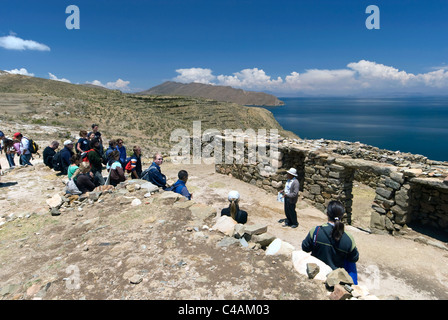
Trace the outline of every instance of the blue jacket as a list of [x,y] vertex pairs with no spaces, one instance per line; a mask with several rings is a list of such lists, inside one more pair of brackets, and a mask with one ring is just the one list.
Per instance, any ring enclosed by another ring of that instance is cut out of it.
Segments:
[[180,180],[178,180],[173,186],[173,187],[172,191],[180,194],[184,196],[189,200],[191,200],[191,195],[188,190],[184,181]]
[[166,176],[161,173],[160,165],[159,167],[154,161],[149,168],[148,171],[147,178],[146,180],[152,183],[157,186],[161,187],[165,189],[166,187]]
[[127,155],[125,146],[122,146],[121,148],[117,146],[117,149],[120,153],[120,159],[119,159],[122,164],[126,164]]
[[61,151],[61,156],[62,170],[62,174],[67,174],[68,168],[70,166],[71,162],[71,158],[73,154],[73,152],[65,146]]

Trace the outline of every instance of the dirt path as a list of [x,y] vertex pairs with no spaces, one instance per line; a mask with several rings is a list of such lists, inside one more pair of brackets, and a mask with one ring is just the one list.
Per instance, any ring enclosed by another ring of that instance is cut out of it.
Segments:
[[[346,230],[353,234],[360,252],[360,259],[358,263],[359,283],[367,287],[372,294],[382,298],[419,299],[448,299],[448,251],[415,241],[423,236],[411,231],[406,237],[395,237],[388,235],[370,234],[348,225]],[[283,204],[276,201],[276,197],[252,185],[225,175],[215,173],[213,165],[177,165],[167,162],[162,165],[162,170],[173,183],[177,178],[177,172],[181,169],[187,170],[190,176],[187,186],[194,195],[194,201],[214,207],[218,212],[228,205],[227,195],[230,190],[238,190],[241,195],[240,207],[249,213],[248,223],[263,223],[268,225],[268,232],[291,244],[297,249],[301,249],[301,242],[312,227],[326,222],[325,215],[301,198],[297,207],[299,227],[295,229],[282,227],[277,221],[284,217]],[[61,188],[61,181],[50,171],[36,172],[28,168],[20,168],[0,181],[22,181],[17,185],[7,185],[0,199],[4,212],[24,216],[32,212],[50,217],[45,200]],[[354,210],[365,211],[371,201],[369,189],[357,190],[355,192]],[[141,225],[131,234],[121,235],[116,232],[107,235],[103,243],[113,243],[126,237],[130,238],[129,242],[133,242],[145,236],[139,233]],[[87,252],[82,250],[83,246],[78,245],[73,253],[69,252],[68,257],[74,261],[75,257],[94,253],[92,248]],[[95,221],[96,217],[83,213],[85,217],[80,218],[76,216],[66,223],[67,227],[78,224],[77,219],[87,219]],[[363,226],[368,220],[360,213],[355,220]],[[58,248],[50,241],[57,241],[57,229],[53,239],[48,239],[48,248]],[[3,155],[0,160],[3,168],[8,168]],[[39,237],[39,225],[35,225],[36,237]],[[25,228],[25,221],[16,229]],[[137,298],[139,295],[131,295],[126,298]],[[45,259],[46,254],[42,253],[40,259]],[[160,241],[154,236],[153,243]],[[32,173],[33,179],[26,179]],[[185,235],[181,233],[177,241]],[[59,250],[72,250],[64,247]],[[223,263],[230,263],[227,258]],[[251,282],[248,274],[247,283]],[[26,273],[23,269],[18,273]],[[96,278],[92,276],[92,284]],[[82,252],[77,255],[76,250]],[[34,163],[42,161],[37,159]],[[102,297],[98,292],[98,297]]]
[[[415,241],[421,235],[411,231],[406,237],[396,237],[389,235],[370,234],[348,225],[345,230],[351,232],[354,237],[360,252],[360,259],[358,263],[359,283],[365,285],[371,293],[379,297],[398,297],[402,299],[448,299],[448,251]],[[230,190],[238,190],[241,195],[240,206],[249,213],[248,223],[267,223],[269,232],[290,243],[297,249],[301,249],[301,242],[312,227],[327,221],[323,213],[301,199],[297,207],[299,227],[295,229],[282,227],[277,221],[284,217],[283,204],[276,201],[276,197],[252,185],[225,175],[214,173],[214,166],[194,165],[176,165],[169,163],[165,163],[162,168],[164,173],[174,180],[179,169],[184,169],[188,171],[190,176],[187,186],[194,195],[195,201],[207,203],[220,210],[228,205],[227,195]],[[370,206],[372,195],[365,186],[359,186],[361,191],[355,191],[356,200],[354,204],[354,210],[364,210]],[[366,216],[359,215],[356,222],[365,226]]]

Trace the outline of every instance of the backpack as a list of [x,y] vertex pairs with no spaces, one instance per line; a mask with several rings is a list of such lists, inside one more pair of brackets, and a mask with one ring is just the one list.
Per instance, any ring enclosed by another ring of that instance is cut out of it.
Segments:
[[129,173],[132,171],[132,157],[128,157],[126,160],[125,170]]
[[54,155],[52,160],[53,168],[56,171],[61,171],[63,170],[62,165],[61,150]]
[[33,154],[37,153],[39,149],[39,147],[37,143],[32,139],[28,139],[29,141],[29,151]]
[[94,149],[89,149],[89,150],[84,152],[81,154],[81,158],[82,162],[88,162],[90,165],[90,162],[88,158],[88,154],[90,151],[94,151]]

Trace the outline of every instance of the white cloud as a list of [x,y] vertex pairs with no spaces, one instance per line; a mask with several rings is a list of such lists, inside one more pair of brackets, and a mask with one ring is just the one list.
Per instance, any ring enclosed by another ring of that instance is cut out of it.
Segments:
[[108,82],[105,84],[98,80],[95,80],[91,82],[86,82],[86,83],[95,85],[110,89],[116,90],[117,89],[124,92],[130,92],[131,90],[130,86],[129,88],[130,81],[125,81],[121,79],[116,80],[118,81],[112,82]]
[[50,51],[50,47],[44,44],[42,44],[32,40],[24,40],[20,38],[15,36],[15,34],[11,34],[11,35],[0,37],[0,47],[2,47],[9,50],[19,50],[21,51],[26,50],[49,51]]
[[417,74],[410,73],[387,65],[365,60],[349,63],[346,68],[338,69],[309,69],[302,73],[294,71],[282,79],[281,77],[274,78],[267,74],[262,69],[256,68],[242,70],[231,75],[221,75],[215,76],[210,69],[196,68],[175,70],[180,74],[173,81],[188,82],[198,82],[219,85],[226,85],[236,88],[272,92],[276,94],[293,95],[342,95],[365,94],[402,94],[425,93],[432,94],[437,93],[444,94],[448,93],[448,68],[444,66],[430,72]]
[[60,79],[56,77],[58,76],[53,75],[55,74],[49,73],[49,78],[52,80],[64,82],[69,83],[71,83],[71,81],[67,79],[64,78]]
[[212,70],[210,69],[196,68],[190,68],[188,69],[177,69],[176,72],[180,74],[175,78],[173,80],[178,82],[187,83],[194,82],[208,84],[212,84],[212,82],[216,77],[212,75]]
[[5,70],[5,71],[11,74],[16,74],[28,76],[34,77],[34,74],[27,71],[27,69],[23,68],[19,68],[21,69]]

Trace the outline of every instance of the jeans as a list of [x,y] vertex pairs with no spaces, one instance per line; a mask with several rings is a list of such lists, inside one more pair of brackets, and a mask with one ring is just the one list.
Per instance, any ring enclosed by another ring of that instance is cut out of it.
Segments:
[[10,153],[12,154],[6,154],[6,157],[10,167],[15,167],[14,157],[14,153]]
[[27,154],[25,154],[21,155],[22,164],[25,165],[25,164],[33,166],[32,165],[30,161],[31,157],[31,153]]

